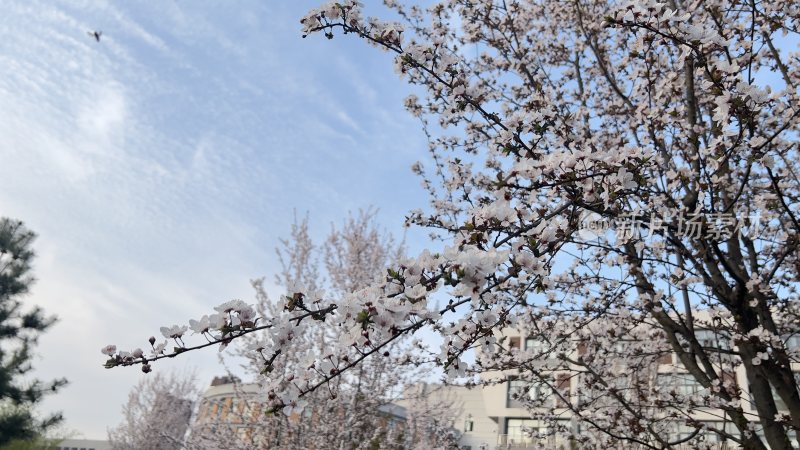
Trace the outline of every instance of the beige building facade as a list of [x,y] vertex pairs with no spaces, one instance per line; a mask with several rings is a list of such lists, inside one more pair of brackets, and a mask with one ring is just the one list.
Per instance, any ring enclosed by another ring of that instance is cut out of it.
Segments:
[[[439,388],[460,399],[460,413],[453,425],[462,432],[461,441],[462,448],[467,450],[532,449],[565,449],[578,448],[576,444],[566,438],[557,436],[533,437],[530,431],[537,431],[543,435],[548,434],[548,427],[543,423],[531,418],[532,412],[523,407],[520,397],[528,396],[535,398],[549,395],[547,406],[552,407],[559,418],[559,424],[576,435],[581,435],[580,424],[572,419],[572,413],[565,401],[575,406],[581,399],[580,367],[571,367],[563,372],[553,371],[551,385],[560,392],[560,396],[550,395],[544,387],[516,380],[513,371],[499,371],[482,373],[481,378],[486,385],[469,389],[457,386]],[[657,366],[648,375],[651,389],[672,391],[682,394],[701,394],[704,388],[683,368],[675,354],[664,354],[656,359]],[[692,414],[693,419],[738,436],[733,423],[720,419],[726,417],[722,410],[709,407],[696,409]],[[757,416],[747,386],[747,381],[743,366],[739,365],[733,373],[723,373],[724,380],[734,383],[742,392],[742,405],[746,415]],[[540,343],[516,331],[506,330],[501,333],[510,347],[522,350],[531,350]],[[723,441],[716,433],[706,432],[702,438],[718,450],[740,448],[733,440]],[[675,441],[689,436],[696,429],[676,421],[669,433],[670,440]],[[695,330],[699,341],[715,339],[714,346],[726,346],[705,330]],[[800,349],[800,334],[783,338],[787,348]],[[575,357],[585,354],[587,348],[576,342],[572,350]],[[792,369],[800,386],[800,364],[793,363]],[[779,410],[787,408],[776,395],[776,403]],[[691,449],[691,445],[677,445],[677,449]],[[794,434],[793,445],[798,446],[798,437]]]

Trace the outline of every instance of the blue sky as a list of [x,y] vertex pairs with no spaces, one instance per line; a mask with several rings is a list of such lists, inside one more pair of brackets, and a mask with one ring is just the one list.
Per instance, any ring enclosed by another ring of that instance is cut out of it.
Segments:
[[[45,402],[42,409],[64,411],[67,426],[90,438],[104,438],[106,428],[116,424],[129,389],[141,375],[137,370],[103,370],[100,347],[111,342],[123,348],[141,345],[162,326],[204,315],[211,306],[234,297],[252,300],[248,279],[272,275],[279,269],[273,248],[288,232],[294,211],[310,213],[314,233],[320,237],[349,211],[376,204],[382,225],[400,235],[403,216],[409,209],[424,206],[426,196],[409,168],[413,162],[426,156],[426,143],[417,122],[402,109],[402,99],[410,90],[392,71],[391,57],[349,36],[328,41],[319,35],[301,39],[299,20],[315,1],[242,1],[234,3],[205,1],[133,2],[14,0],[4,3],[0,27],[0,215],[21,219],[38,233],[36,271],[38,282],[26,301],[40,305],[61,319],[39,342],[36,376],[43,378],[67,376],[72,384]],[[203,383],[220,371],[214,351],[159,365],[156,370],[197,366]],[[412,251],[422,243],[420,231],[409,234]],[[103,30],[99,44],[86,31]]]

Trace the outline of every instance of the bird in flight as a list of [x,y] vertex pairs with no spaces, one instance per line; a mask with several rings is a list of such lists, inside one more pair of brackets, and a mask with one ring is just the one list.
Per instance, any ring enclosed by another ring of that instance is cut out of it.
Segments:
[[87,31],[87,34],[92,37],[96,39],[97,42],[100,42],[101,34],[102,36],[102,31]]

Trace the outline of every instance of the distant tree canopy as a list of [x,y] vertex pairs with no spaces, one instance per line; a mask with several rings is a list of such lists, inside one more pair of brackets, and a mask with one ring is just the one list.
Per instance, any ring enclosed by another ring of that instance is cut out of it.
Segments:
[[22,222],[6,218],[0,218],[0,446],[19,439],[25,440],[33,439],[63,419],[59,413],[38,419],[32,409],[48,392],[54,392],[67,383],[65,379],[44,382],[26,377],[31,370],[32,349],[41,333],[48,329],[56,320],[51,317],[46,317],[40,307],[23,308],[22,297],[27,294],[34,281],[31,271],[31,264],[34,254],[31,246],[36,235],[25,227]]

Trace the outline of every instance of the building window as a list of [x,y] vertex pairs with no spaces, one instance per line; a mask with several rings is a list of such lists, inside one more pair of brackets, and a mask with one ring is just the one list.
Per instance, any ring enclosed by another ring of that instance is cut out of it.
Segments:
[[533,352],[539,354],[544,353],[548,348],[547,343],[539,339],[528,337],[525,341],[525,350]]
[[736,373],[731,371],[722,371],[720,375],[723,386],[727,383],[730,387],[734,387],[739,386],[736,377]]
[[506,407],[513,408],[523,408],[525,396],[530,384],[529,382],[521,380],[513,379],[514,380],[509,380],[508,385]]
[[702,347],[712,349],[717,349],[730,350],[730,344],[728,339],[720,333],[716,333],[712,330],[706,330],[695,330],[695,337]]
[[718,432],[722,432],[735,438],[739,438],[740,434],[735,425],[729,421],[721,422],[723,421],[710,421],[706,422],[702,422],[703,430],[699,435],[699,439],[706,443],[717,444],[731,440],[719,434]]
[[548,385],[542,382],[534,382],[515,379],[511,379],[508,383],[507,398],[506,407],[511,408],[524,408],[526,402],[530,401],[536,403],[545,401],[552,393]]
[[241,413],[242,421],[245,422],[250,421],[253,417],[254,411],[253,407],[249,401],[243,399],[241,409]]
[[239,408],[240,403],[238,399],[232,399],[231,401],[230,420],[229,418],[230,421],[241,422],[241,418]]
[[690,436],[696,432],[696,428],[687,425],[683,423],[672,422],[668,426],[667,432],[669,441],[673,442],[686,439]]
[[704,389],[700,383],[690,374],[686,373],[660,373],[657,377],[657,387],[661,390],[669,392],[673,391],[677,394],[687,396],[697,394],[700,390]]
[[571,375],[567,373],[557,374],[556,381],[556,388],[558,391],[558,395],[556,397],[557,402],[556,406],[561,407],[568,407],[570,402],[571,386]]
[[589,343],[587,340],[582,340],[578,342],[577,343],[577,352],[579,356],[583,356],[587,354],[588,353]]
[[697,446],[701,442],[707,444],[720,444],[729,440],[720,435],[719,432],[722,432],[738,439],[739,435],[738,430],[732,422],[714,421],[706,421],[695,426],[680,422],[672,422],[668,424],[665,432],[669,441],[676,441],[686,439],[693,435],[696,435],[691,441],[684,444],[685,445]]
[[547,428],[540,425],[538,420],[532,419],[510,418],[506,420],[506,428],[505,432],[506,436],[506,442],[508,445],[525,444],[529,444],[534,442],[534,436],[537,434],[547,434]]
[[619,340],[613,344],[613,352],[614,352],[620,355],[626,355],[628,352],[631,346],[633,346],[635,341],[630,340]]
[[531,383],[521,380],[508,380],[508,390],[506,393],[506,408],[524,408],[526,397],[531,400],[535,400],[537,393],[535,389],[531,389]]
[[509,340],[509,349],[519,349],[521,340],[520,337],[510,337]]

